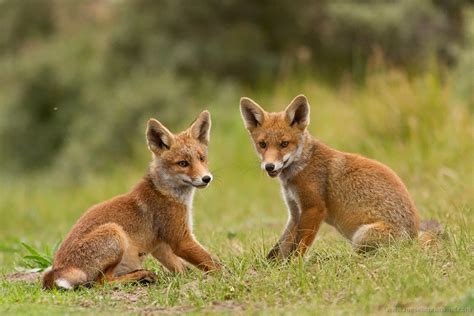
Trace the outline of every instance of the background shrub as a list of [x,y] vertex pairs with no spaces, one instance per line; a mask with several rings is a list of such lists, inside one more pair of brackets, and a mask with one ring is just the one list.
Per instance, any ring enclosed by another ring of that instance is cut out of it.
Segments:
[[0,54],[15,53],[19,48],[26,47],[33,45],[33,42],[49,36],[54,33],[55,29],[53,6],[53,1],[49,0],[22,0],[20,1],[10,0],[0,1]]
[[[224,86],[229,95],[237,95],[236,91],[257,87],[268,88],[278,81],[292,78],[317,77],[322,83],[337,86],[352,77],[363,85],[374,54],[384,60],[382,64],[403,69],[415,76],[434,69],[441,82],[451,66],[460,100],[473,104],[471,72],[472,66],[472,24],[466,24],[472,11],[469,4],[463,1],[411,0],[385,1],[317,1],[301,0],[261,1],[213,0],[203,3],[183,0],[85,1],[78,2],[46,0],[30,1],[2,0],[0,5],[0,66],[4,71],[0,72],[0,145],[3,170],[30,172],[60,165],[79,174],[85,168],[105,168],[115,156],[133,158],[135,138],[129,138],[143,128],[144,121],[152,115],[176,125],[190,117],[198,96],[206,95],[205,100],[211,100]],[[394,111],[405,112],[404,105],[394,105]],[[403,116],[399,124],[408,124]],[[430,100],[422,104],[430,106]]]

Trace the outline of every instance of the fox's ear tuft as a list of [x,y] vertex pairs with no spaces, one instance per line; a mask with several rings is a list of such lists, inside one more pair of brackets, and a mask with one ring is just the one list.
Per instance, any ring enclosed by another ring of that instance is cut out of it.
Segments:
[[251,131],[252,130],[263,123],[265,115],[265,111],[255,102],[249,98],[243,97],[240,100],[240,109],[243,120],[246,128]]
[[149,119],[147,126],[146,134],[148,146],[149,150],[156,154],[168,149],[171,147],[174,137],[172,133],[158,121],[155,119]]
[[194,122],[192,124],[190,128],[191,135],[202,143],[206,145],[209,143],[210,137],[211,121],[211,117],[209,111],[205,110],[205,111],[201,112]]
[[310,109],[309,104],[307,98],[303,95],[299,95],[295,97],[285,110],[287,120],[290,126],[295,126],[302,130],[304,130],[308,126],[310,119]]

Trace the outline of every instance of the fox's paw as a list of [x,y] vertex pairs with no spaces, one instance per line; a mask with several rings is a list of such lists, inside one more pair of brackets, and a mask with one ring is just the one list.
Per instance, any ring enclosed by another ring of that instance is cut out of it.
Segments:
[[157,282],[157,276],[154,272],[145,270],[143,270],[142,273],[143,273],[139,280],[137,281],[141,284],[151,284]]
[[267,260],[272,261],[276,261],[280,259],[281,259],[280,251],[279,247],[276,247],[272,248],[266,257]]

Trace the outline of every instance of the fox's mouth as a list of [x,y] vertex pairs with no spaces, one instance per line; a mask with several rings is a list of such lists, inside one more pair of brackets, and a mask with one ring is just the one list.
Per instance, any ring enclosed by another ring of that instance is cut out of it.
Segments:
[[187,184],[196,188],[204,188],[208,186],[208,184],[207,183],[197,184],[192,183],[191,181],[183,180],[183,182]]
[[279,170],[267,171],[267,173],[268,175],[273,178],[278,176],[281,172],[282,169],[277,169]]
[[288,163],[290,159],[289,158],[285,160],[284,159],[282,167],[278,169],[275,169],[271,171],[266,171],[269,176],[273,178],[278,176],[282,171],[284,169],[288,166],[289,163]]

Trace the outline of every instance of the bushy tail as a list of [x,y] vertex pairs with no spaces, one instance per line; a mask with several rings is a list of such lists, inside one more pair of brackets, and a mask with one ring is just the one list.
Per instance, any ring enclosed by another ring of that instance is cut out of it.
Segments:
[[42,281],[42,285],[43,289],[45,289],[50,290],[54,288],[55,282],[54,284],[55,278],[55,274],[57,273],[57,269],[52,269],[51,267],[51,269],[47,271],[43,274]]
[[430,246],[434,245],[435,247],[438,243],[438,240],[444,232],[444,228],[438,221],[431,219],[427,220],[422,220],[420,223],[419,233],[418,237],[420,241],[423,246]]

